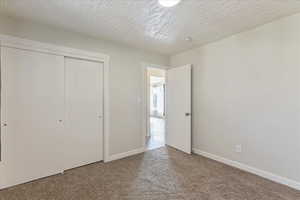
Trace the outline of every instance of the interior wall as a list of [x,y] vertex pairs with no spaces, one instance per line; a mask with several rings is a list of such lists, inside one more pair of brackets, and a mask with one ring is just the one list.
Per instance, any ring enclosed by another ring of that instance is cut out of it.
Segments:
[[115,44],[115,43],[106,41],[76,33],[40,24],[23,21],[2,16],[0,16],[0,34],[6,34],[14,36],[53,44],[102,53],[110,56],[110,139],[109,143],[110,147],[109,151],[110,155],[113,155],[130,151],[137,149],[143,148],[141,117],[142,110],[141,100],[142,84],[142,62],[153,63],[164,66],[168,65],[168,57],[149,52],[145,52],[141,50]]
[[[300,182],[300,158],[298,154],[300,150],[300,20],[300,13],[271,23],[246,32],[240,33],[225,39],[191,50],[172,56],[170,62],[173,67],[184,65],[189,63],[193,64],[193,148],[226,158]],[[242,153],[236,153],[236,145],[242,145]]]

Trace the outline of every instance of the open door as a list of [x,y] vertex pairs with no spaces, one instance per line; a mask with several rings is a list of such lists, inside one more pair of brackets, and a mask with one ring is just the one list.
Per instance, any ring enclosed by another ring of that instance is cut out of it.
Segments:
[[167,70],[167,89],[166,93],[167,95],[166,99],[167,119],[166,145],[173,147],[186,153],[191,154],[191,65],[186,65],[186,66],[174,68]]

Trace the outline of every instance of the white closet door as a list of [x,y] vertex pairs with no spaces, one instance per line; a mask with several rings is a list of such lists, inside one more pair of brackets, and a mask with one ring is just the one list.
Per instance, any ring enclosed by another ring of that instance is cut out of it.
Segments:
[[2,160],[0,163],[0,171],[1,177],[0,188],[7,187],[55,174],[60,173],[63,168],[62,164],[63,160],[61,153],[61,136],[63,133],[63,126],[61,122],[64,116],[64,57],[24,50],[3,47],[1,48],[2,92],[2,108],[1,112],[2,120]]
[[66,149],[66,164],[65,168],[68,169],[96,162],[103,160],[103,64],[101,63],[90,61],[71,58],[65,58],[66,76],[66,99],[67,119],[66,123],[67,131],[67,139],[65,147]]

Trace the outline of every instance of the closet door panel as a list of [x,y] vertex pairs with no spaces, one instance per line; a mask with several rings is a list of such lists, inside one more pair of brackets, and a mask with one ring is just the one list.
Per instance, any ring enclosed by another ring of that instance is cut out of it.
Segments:
[[2,122],[8,125],[2,128],[2,146],[2,151],[1,174],[4,174],[4,179],[2,184],[6,187],[30,181],[36,179],[59,173],[63,170],[62,143],[63,125],[64,109],[64,57],[24,50],[2,47],[1,50],[1,58],[2,76],[4,79],[3,86],[6,96],[2,106],[5,106]]
[[67,136],[66,145],[66,163],[65,168],[68,169],[73,168],[103,160],[103,64],[101,63],[70,58],[65,58],[66,76],[66,109],[67,117],[66,126],[67,130],[66,132]]

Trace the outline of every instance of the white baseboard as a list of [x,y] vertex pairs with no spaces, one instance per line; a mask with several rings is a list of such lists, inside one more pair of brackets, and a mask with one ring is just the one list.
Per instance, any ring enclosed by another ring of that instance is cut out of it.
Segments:
[[122,153],[111,155],[106,162],[109,162],[120,159],[131,156],[145,152],[145,148],[144,147],[142,148],[137,149]]
[[300,182],[295,181],[266,171],[255,168],[239,162],[224,158],[207,152],[202,151],[198,149],[193,148],[193,153],[206,157],[231,166],[248,172],[262,177],[281,184],[286,185],[297,190],[300,190]]

